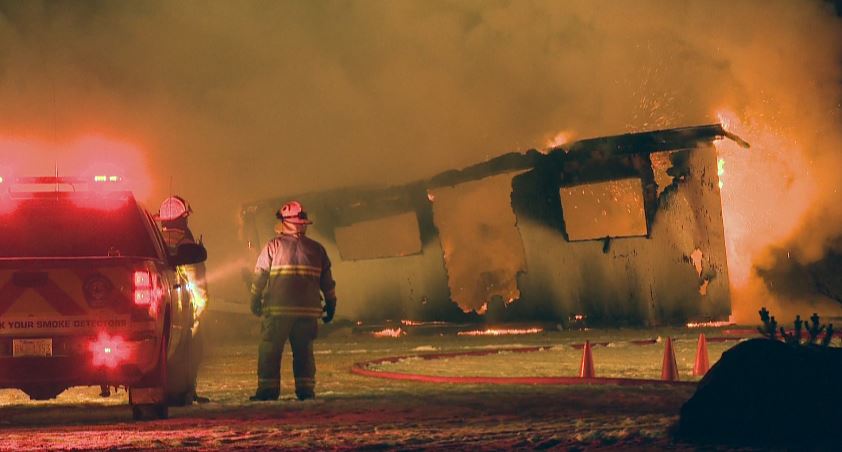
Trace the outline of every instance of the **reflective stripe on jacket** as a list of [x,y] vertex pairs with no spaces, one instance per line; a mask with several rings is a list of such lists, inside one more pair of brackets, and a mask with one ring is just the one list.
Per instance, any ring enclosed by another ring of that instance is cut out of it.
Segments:
[[336,301],[335,284],[331,272],[331,264],[323,245],[303,235],[280,234],[267,243],[259,255],[255,269],[254,280],[251,288],[252,294],[261,294],[265,290],[262,314],[272,316],[321,317],[322,309],[320,291],[324,293],[325,300],[329,303]]

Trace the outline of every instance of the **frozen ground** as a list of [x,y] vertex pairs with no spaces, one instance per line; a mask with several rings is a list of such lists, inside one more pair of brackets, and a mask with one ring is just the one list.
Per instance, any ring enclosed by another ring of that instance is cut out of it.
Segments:
[[[693,393],[690,387],[491,386],[430,384],[392,381],[349,374],[352,363],[389,356],[495,347],[555,345],[550,351],[430,361],[412,360],[389,365],[388,370],[443,375],[571,375],[576,372],[581,351],[568,346],[587,338],[594,342],[609,341],[610,346],[593,348],[597,376],[658,377],[664,345],[632,346],[620,341],[670,335],[677,338],[676,345],[682,376],[689,375],[698,330],[557,332],[526,336],[484,337],[429,336],[375,339],[339,331],[317,342],[318,400],[298,403],[291,396],[290,356],[285,356],[283,394],[281,402],[247,403],[255,384],[256,342],[238,341],[212,347],[200,377],[200,393],[212,399],[212,403],[172,409],[169,421],[132,423],[124,391],[107,399],[99,399],[97,388],[75,388],[48,402],[32,402],[16,391],[0,390],[0,450],[181,448],[205,450],[271,448],[312,449],[336,448],[465,449],[555,448],[560,449],[694,449],[693,445],[672,443],[667,433],[683,402]],[[709,344],[712,361],[735,342]]]

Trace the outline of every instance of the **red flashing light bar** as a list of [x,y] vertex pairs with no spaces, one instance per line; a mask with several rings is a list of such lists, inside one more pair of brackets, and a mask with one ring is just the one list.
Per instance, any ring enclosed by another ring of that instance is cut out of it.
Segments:
[[[15,181],[19,184],[79,184],[92,182],[97,183],[107,182],[114,183],[122,181],[122,177],[113,175],[95,175],[92,179],[76,177],[61,177],[51,176],[29,177],[18,177]],[[3,181],[2,177],[0,177],[0,183],[4,182]]]
[[15,179],[16,183],[21,184],[75,184],[88,182],[88,180],[77,177],[66,177],[44,176],[38,177],[19,177]]
[[105,182],[109,182],[114,183],[119,182],[123,179],[121,177],[112,175],[111,176],[101,175],[97,175],[95,176],[94,177],[94,182],[99,183]]

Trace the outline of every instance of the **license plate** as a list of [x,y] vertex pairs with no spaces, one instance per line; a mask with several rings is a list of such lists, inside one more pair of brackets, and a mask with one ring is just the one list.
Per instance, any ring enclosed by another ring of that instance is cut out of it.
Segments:
[[53,353],[52,346],[52,338],[47,338],[45,339],[13,339],[13,357],[51,357]]

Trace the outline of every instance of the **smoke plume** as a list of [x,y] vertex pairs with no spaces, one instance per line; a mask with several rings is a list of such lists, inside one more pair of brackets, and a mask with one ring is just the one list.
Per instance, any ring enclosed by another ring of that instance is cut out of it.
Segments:
[[[397,184],[477,162],[507,151],[544,146],[562,133],[572,139],[719,121],[716,113],[724,112],[732,121],[736,132],[755,146],[750,150],[720,149],[726,161],[723,193],[730,262],[737,314],[753,321],[758,285],[754,269],[771,246],[788,247],[805,262],[819,258],[826,244],[842,230],[842,205],[836,169],[841,167],[840,86],[842,71],[842,28],[831,4],[818,1],[555,1],[216,1],[50,2],[0,2],[0,164],[46,174],[87,164],[73,146],[85,137],[99,137],[130,155],[117,161],[135,166],[129,171],[149,180],[144,199],[152,208],[172,191],[192,201],[194,228],[203,233],[211,255],[210,268],[237,260],[236,209],[245,201],[354,184]],[[217,295],[242,296],[238,274],[233,284],[210,287]],[[22,152],[13,142],[40,149]],[[106,145],[99,154],[114,154]]]

